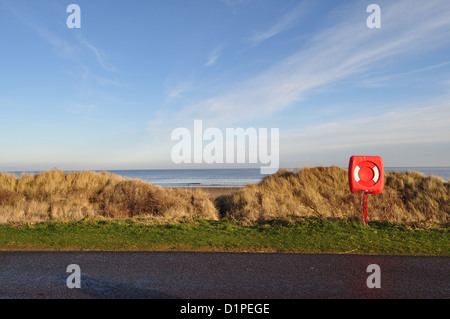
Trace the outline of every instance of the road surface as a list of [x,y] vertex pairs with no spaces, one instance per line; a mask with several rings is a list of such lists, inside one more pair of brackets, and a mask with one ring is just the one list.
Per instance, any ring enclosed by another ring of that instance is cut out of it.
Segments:
[[[172,252],[5,252],[0,252],[0,298],[85,298],[97,298],[208,299],[266,299],[346,298],[450,298],[449,257],[390,256],[342,255],[275,254]],[[69,289],[67,283],[69,276],[71,283],[76,283],[76,272],[67,272],[67,267],[73,264],[79,265],[80,271],[79,281],[82,288]],[[367,271],[369,265],[379,265],[379,272],[373,270]],[[368,282],[380,284],[380,288],[368,288]]]

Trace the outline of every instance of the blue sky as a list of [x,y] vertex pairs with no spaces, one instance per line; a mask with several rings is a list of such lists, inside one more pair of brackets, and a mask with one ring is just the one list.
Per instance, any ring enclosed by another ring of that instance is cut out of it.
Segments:
[[[171,159],[171,132],[178,127],[192,128],[195,119],[203,120],[203,127],[280,128],[280,163],[283,168],[334,164],[346,166],[351,155],[381,155],[386,166],[450,166],[450,2],[446,0],[365,1],[223,0],[174,0],[166,1],[82,0],[62,1],[0,0],[0,170],[38,170],[56,167],[64,169],[119,169],[176,168]],[[73,2],[81,7],[81,29],[68,29],[66,7]],[[366,7],[373,2],[381,7],[381,29],[368,29]]]

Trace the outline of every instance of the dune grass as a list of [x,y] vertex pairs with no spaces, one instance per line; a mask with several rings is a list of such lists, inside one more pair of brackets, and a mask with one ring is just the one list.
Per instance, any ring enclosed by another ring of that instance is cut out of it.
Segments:
[[[338,219],[362,219],[363,199],[363,194],[353,194],[349,191],[347,170],[334,166],[326,167],[305,168],[294,173],[290,170],[282,170],[273,175],[267,176],[258,184],[248,185],[232,195],[216,198],[216,204],[222,217],[226,217],[241,223],[251,223],[277,219],[290,220],[294,221],[305,218]],[[382,195],[369,195],[369,220],[373,221],[412,225],[448,224],[450,213],[450,183],[438,177],[428,176],[415,172],[402,173],[394,172],[385,175],[385,185]]]
[[19,179],[13,175],[4,173],[0,174],[0,223],[40,222],[47,221],[67,221],[80,220],[88,216],[100,216],[114,218],[125,218],[146,215],[163,218],[168,221],[185,216],[194,217],[200,217],[213,220],[218,218],[217,210],[206,194],[197,190],[163,188],[138,179],[129,179],[105,172],[99,173],[86,171],[65,173],[59,170],[53,170],[34,175],[22,175]]
[[[295,173],[288,170],[282,170],[275,174],[265,177],[259,184],[250,184],[229,195],[219,197],[213,202],[206,193],[199,189],[165,188],[137,179],[129,179],[105,172],[99,173],[86,171],[80,172],[65,172],[58,170],[47,171],[36,175],[23,175],[19,178],[7,173],[0,173],[0,224],[11,223],[34,223],[52,221],[77,221],[90,216],[95,217],[118,218],[149,217],[156,223],[171,223],[184,218],[200,218],[208,220],[216,220],[226,218],[238,224],[245,225],[270,221],[280,221],[291,223],[310,218],[350,220],[362,220],[362,194],[351,194],[348,187],[347,170],[334,166],[327,167],[304,168]],[[424,226],[437,224],[448,225],[450,212],[450,183],[439,178],[414,172],[399,173],[393,172],[385,175],[385,187],[382,195],[369,195],[369,220],[374,221],[416,226]]]
[[428,177],[416,172],[386,174],[383,195],[369,195],[369,225],[362,223],[362,195],[349,192],[346,170],[338,167],[304,168],[295,173],[286,169],[264,178],[262,182],[238,189],[231,194],[211,200],[208,194],[200,189],[163,188],[138,179],[128,179],[109,173],[48,171],[35,175],[22,175],[19,179],[10,174],[0,173],[0,250],[156,250],[332,253],[450,255],[449,222],[450,184],[437,177]]

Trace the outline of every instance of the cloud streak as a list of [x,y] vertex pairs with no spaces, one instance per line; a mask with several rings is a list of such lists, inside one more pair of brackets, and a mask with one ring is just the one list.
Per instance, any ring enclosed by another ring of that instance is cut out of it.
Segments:
[[191,91],[192,89],[192,83],[187,81],[183,82],[179,82],[175,87],[170,90],[167,96],[166,103],[171,103],[178,100],[183,97],[184,94]]
[[[85,74],[87,69],[89,74],[93,64],[82,56],[87,55],[86,52],[90,52],[94,56],[97,63],[104,71],[110,72],[117,72],[117,69],[111,65],[107,63],[106,55],[104,51],[100,49],[79,34],[80,30],[77,30],[78,35],[71,37],[70,33],[64,32],[57,33],[52,31],[50,27],[45,25],[40,21],[34,17],[35,14],[28,7],[20,5],[14,6],[7,2],[0,2],[0,5],[25,25],[36,32],[36,34],[50,44],[54,52],[59,56],[73,63],[77,64]],[[103,81],[103,85],[108,81]],[[94,75],[94,79],[98,77]],[[110,81],[116,83],[118,81]],[[59,27],[57,30],[61,30]],[[102,79],[105,80],[104,76]]]
[[98,63],[105,71],[111,72],[115,72],[118,70],[105,62],[105,54],[103,50],[99,49],[85,39],[79,36],[78,41],[91,51],[94,55]]
[[305,13],[306,6],[305,3],[307,2],[302,2],[302,3],[282,16],[276,23],[264,31],[256,32],[251,36],[243,40],[249,43],[254,46],[264,41],[273,37],[282,32],[292,28],[299,19],[301,15]]
[[[200,116],[204,118],[217,119],[230,124],[237,122],[266,118],[293,105],[304,98],[306,94],[325,85],[334,84],[340,81],[373,69],[383,62],[385,66],[391,60],[410,55],[412,51],[416,55],[448,45],[450,41],[450,3],[446,1],[412,1],[388,2],[381,4],[383,9],[383,28],[378,30],[367,28],[364,20],[354,14],[361,8],[359,4],[347,10],[353,14],[342,16],[341,23],[322,31],[304,48],[249,79],[242,81],[232,89],[184,108],[181,112],[181,118],[191,118]],[[408,14],[404,13],[408,8]]]
[[222,48],[222,44],[221,46],[216,47],[210,54],[208,57],[207,61],[205,64],[207,67],[215,65],[220,56]]
[[327,151],[335,149],[354,149],[360,147],[415,144],[420,143],[450,143],[450,108],[449,95],[437,100],[405,107],[398,110],[361,118],[352,118],[337,122],[327,122],[312,126],[284,132],[281,136],[282,144],[281,146],[285,155],[293,150],[297,152],[310,152]]

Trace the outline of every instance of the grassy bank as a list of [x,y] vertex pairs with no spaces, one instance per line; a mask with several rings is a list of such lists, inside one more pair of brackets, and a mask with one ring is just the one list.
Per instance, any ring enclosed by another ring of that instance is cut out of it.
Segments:
[[163,188],[137,179],[129,179],[107,173],[47,171],[36,175],[24,175],[19,178],[8,174],[0,173],[0,249],[7,250],[153,250],[287,252],[318,253],[391,254],[450,255],[449,233],[450,211],[450,183],[436,177],[428,177],[416,172],[386,174],[383,194],[369,196],[369,225],[362,225],[362,194],[351,194],[348,188],[347,170],[337,167],[304,168],[296,173],[285,170],[264,178],[262,182],[234,190],[221,196],[215,196],[200,189]]
[[[252,184],[245,187],[231,195],[218,198],[216,204],[222,217],[227,217],[241,223],[251,223],[276,219],[295,220],[299,218],[344,219],[362,219],[363,199],[362,194],[353,194],[349,191],[347,170],[334,166],[332,167],[323,167],[305,168],[294,173],[290,170],[282,170],[273,175],[267,176],[258,184]],[[385,185],[382,195],[369,195],[369,220],[374,221],[416,226],[421,225],[446,224],[450,222],[450,183],[438,177],[432,176],[426,176],[417,172],[392,172],[385,175]]]
[[[205,192],[200,189],[163,188],[138,179],[130,179],[107,173],[81,172],[72,172],[68,173],[58,170],[47,171],[36,175],[24,175],[18,178],[10,174],[0,173],[0,224],[51,221],[77,221],[89,216],[114,218],[152,217],[167,223],[188,217],[215,220],[225,217],[241,225],[248,225],[275,220],[290,222],[308,218],[353,220],[362,218],[362,194],[351,194],[348,185],[347,170],[335,166],[325,167],[304,168],[296,173],[287,170],[265,177],[261,183],[248,185],[229,194],[213,199]],[[436,177],[431,177],[415,172],[400,173],[393,172],[385,175],[385,187],[382,195],[369,195],[369,220],[415,226],[426,226],[438,224],[446,224],[450,222],[450,183]]]
[[401,225],[373,223],[365,226],[356,221],[310,219],[287,225],[283,222],[257,223],[251,226],[238,225],[226,219],[216,221],[212,220],[197,219],[171,224],[155,224],[144,218],[100,220],[90,218],[77,222],[46,222],[33,225],[28,224],[16,225],[0,225],[0,249],[5,250],[105,250],[114,251],[118,250],[187,251],[291,252],[302,253],[341,253],[366,254],[450,255],[449,229],[444,227],[432,227],[428,229],[415,229]]
[[207,219],[218,219],[217,210],[207,194],[198,190],[188,189],[165,188],[137,179],[126,178],[105,172],[98,173],[87,171],[66,173],[59,170],[52,170],[35,175],[23,175],[18,179],[12,174],[0,173],[0,223],[23,223],[49,221],[71,221],[80,220],[88,216],[98,216],[112,218],[128,218],[138,216],[153,216],[163,218],[169,221],[187,216],[192,218],[199,217]]

